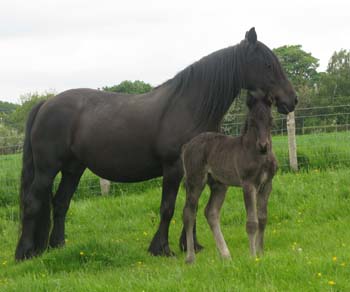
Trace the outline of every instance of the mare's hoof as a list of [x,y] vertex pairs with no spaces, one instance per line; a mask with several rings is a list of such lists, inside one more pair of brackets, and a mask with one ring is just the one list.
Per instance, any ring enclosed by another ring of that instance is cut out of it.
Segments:
[[175,256],[175,253],[168,248],[164,249],[152,249],[151,247],[147,250],[154,256],[162,256],[171,257]]
[[[187,251],[187,247],[186,238],[181,237],[179,243],[179,247],[182,252],[186,252]],[[196,241],[195,240],[194,247],[195,253],[197,253],[201,251],[201,250],[205,248],[204,247]]]
[[194,247],[196,253],[200,252],[203,248],[204,250],[204,247],[197,242],[195,242]]
[[175,253],[171,251],[168,245],[163,246],[162,247],[160,243],[152,241],[152,242],[148,250],[153,256],[165,256],[170,257],[175,256]]
[[60,239],[62,240],[51,238],[50,237],[49,248],[59,248],[64,246],[65,244],[65,240],[63,239],[64,240]]
[[16,250],[15,255],[15,259],[16,261],[20,261],[31,258],[37,255],[37,253],[36,253],[33,245],[26,245],[20,242],[17,247]]

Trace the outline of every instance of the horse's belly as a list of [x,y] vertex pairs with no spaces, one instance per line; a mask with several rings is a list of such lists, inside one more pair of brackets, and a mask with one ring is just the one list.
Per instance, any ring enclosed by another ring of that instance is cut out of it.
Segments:
[[88,161],[87,164],[88,168],[97,175],[103,178],[114,181],[119,182],[133,182],[142,181],[161,176],[162,174],[162,170],[161,166],[158,161],[155,161],[148,158],[148,159],[137,160],[133,159],[125,159],[121,157],[117,160],[115,157],[108,160],[94,161],[90,163]]
[[93,143],[89,144],[85,143],[76,146],[73,151],[78,159],[88,168],[97,175],[103,178],[114,181],[125,182],[134,182],[146,180],[152,178],[162,176],[162,170],[161,161],[155,157],[150,148],[142,143],[133,143],[123,145],[120,143],[112,143],[105,141],[105,143]]

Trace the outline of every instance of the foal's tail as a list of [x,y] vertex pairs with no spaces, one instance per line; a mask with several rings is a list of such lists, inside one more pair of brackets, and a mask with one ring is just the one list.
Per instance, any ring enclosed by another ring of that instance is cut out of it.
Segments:
[[25,199],[26,194],[28,194],[31,185],[34,179],[34,166],[32,149],[31,138],[31,131],[37,114],[39,110],[45,101],[41,101],[34,106],[30,112],[27,121],[26,126],[24,143],[23,147],[22,168],[21,178],[20,193],[20,215],[22,220],[23,214],[23,206]]

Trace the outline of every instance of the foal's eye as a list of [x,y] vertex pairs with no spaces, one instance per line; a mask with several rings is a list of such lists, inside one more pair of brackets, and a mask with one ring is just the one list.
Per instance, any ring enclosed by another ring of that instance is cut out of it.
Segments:
[[266,63],[266,67],[269,69],[273,68],[271,67],[273,66],[269,63]]

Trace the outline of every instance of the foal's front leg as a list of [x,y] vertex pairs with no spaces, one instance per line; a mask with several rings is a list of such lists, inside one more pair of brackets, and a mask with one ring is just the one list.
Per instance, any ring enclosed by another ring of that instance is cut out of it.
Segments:
[[243,186],[244,199],[247,216],[246,229],[246,231],[248,235],[250,246],[250,252],[252,256],[256,256],[256,237],[258,229],[257,203],[257,193],[256,188],[253,184],[249,183],[244,183]]
[[258,220],[259,227],[258,232],[256,243],[256,250],[258,254],[262,254],[263,253],[264,245],[264,234],[265,228],[267,221],[267,208],[269,196],[271,192],[272,188],[272,182],[271,180],[261,187],[257,196]]
[[220,253],[223,258],[231,258],[231,256],[220,227],[220,211],[224,201],[227,189],[228,187],[218,182],[211,180],[209,184],[211,191],[210,198],[205,210],[205,215],[209,224],[215,239],[217,247]]

